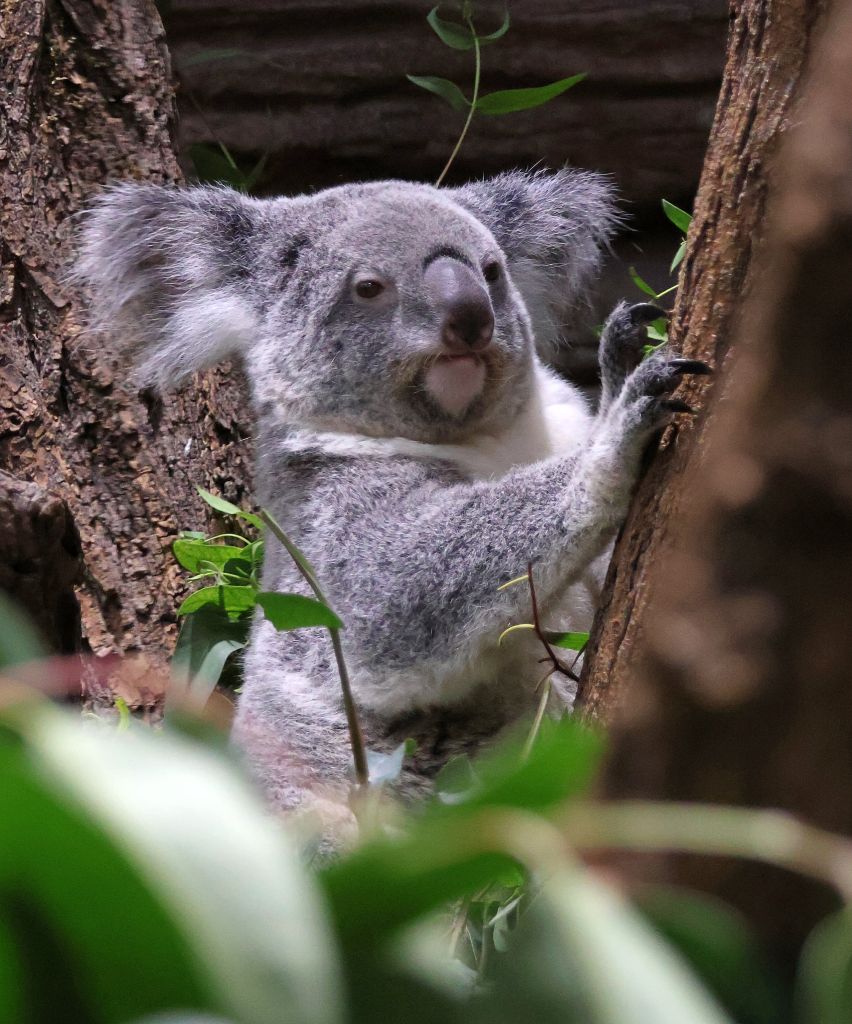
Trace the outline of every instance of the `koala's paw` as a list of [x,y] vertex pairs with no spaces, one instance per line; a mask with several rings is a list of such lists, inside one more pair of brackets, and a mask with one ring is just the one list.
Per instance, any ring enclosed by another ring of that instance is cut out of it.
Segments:
[[599,351],[602,387],[602,404],[607,405],[620,393],[627,378],[641,362],[644,348],[648,343],[647,326],[656,320],[668,316],[664,310],[650,302],[631,305],[621,302],[606,320],[601,336]]
[[666,349],[662,348],[653,353],[638,366],[627,379],[613,407],[613,413],[617,415],[622,430],[632,439],[641,443],[671,420],[672,414],[693,412],[688,403],[669,397],[684,375],[707,375],[712,372],[709,366],[702,361],[669,356]]

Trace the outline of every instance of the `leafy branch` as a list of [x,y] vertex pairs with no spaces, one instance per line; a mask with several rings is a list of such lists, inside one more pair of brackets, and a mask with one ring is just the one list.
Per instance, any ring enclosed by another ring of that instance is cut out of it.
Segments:
[[463,127],[452,151],[435,184],[441,185],[456,158],[467,135],[475,113],[493,116],[530,109],[543,105],[574,86],[587,77],[584,73],[561,79],[545,86],[502,90],[480,95],[481,73],[482,68],[481,48],[504,37],[510,28],[510,17],[507,8],[500,26],[493,32],[483,35],[477,32],[474,21],[474,4],[466,0],[461,5],[461,23],[440,18],[440,6],[433,8],[426,19],[431,28],[446,46],[457,51],[474,51],[474,74],[471,99],[467,98],[463,91],[452,81],[440,77],[407,75],[408,80],[413,84],[442,98],[457,112],[468,112]]

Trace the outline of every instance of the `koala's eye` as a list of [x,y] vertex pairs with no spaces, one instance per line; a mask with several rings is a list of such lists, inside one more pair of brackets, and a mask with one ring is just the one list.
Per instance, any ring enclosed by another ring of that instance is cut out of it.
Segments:
[[483,268],[483,275],[487,283],[493,283],[500,279],[501,273],[501,265],[496,261],[489,261]]
[[355,292],[360,298],[367,299],[371,299],[375,298],[385,290],[385,286],[379,281],[372,279],[365,279],[355,283]]

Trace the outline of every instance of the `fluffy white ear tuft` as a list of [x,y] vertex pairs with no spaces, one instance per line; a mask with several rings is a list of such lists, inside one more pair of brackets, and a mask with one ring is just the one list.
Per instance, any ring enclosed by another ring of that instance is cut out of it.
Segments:
[[252,253],[259,203],[226,188],[181,189],[154,185],[125,184],[107,189],[83,215],[78,260],[72,276],[88,292],[90,328],[107,337],[116,348],[129,354],[136,364],[135,379],[140,385],[171,389],[190,374],[242,349],[253,337],[257,321],[251,286]]

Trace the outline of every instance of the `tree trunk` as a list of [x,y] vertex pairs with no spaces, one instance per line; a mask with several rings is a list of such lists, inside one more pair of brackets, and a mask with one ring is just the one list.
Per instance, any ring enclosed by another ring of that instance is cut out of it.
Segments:
[[[634,572],[641,582],[619,626],[603,622],[601,651],[587,681],[586,704],[594,713],[608,715],[621,703],[605,787],[611,795],[694,800],[784,808],[826,828],[852,835],[852,630],[852,386],[852,351],[848,337],[852,303],[852,0],[837,0],[812,63],[813,73],[779,162],[772,227],[737,338],[710,417],[685,451],[668,454],[654,468],[675,486],[676,504],[668,496],[659,521],[633,519],[622,544],[611,591],[616,609],[624,593],[624,575],[641,539],[651,542]],[[709,865],[690,861],[667,865],[675,875],[734,901],[780,949],[793,954],[830,899],[827,893],[776,872],[731,862]],[[768,54],[782,41],[804,49],[815,20],[810,4],[749,1],[740,10],[738,21],[760,14]],[[690,308],[687,341],[700,323],[702,295],[687,276],[683,300]],[[769,15],[788,16],[781,40],[769,41]],[[631,637],[633,651],[617,652],[611,644],[613,631]],[[693,268],[701,259],[702,218],[693,237]],[[719,292],[718,305],[730,312],[737,294]],[[715,266],[715,248],[704,259]]]
[[0,263],[0,319],[4,341],[0,355],[0,464],[13,476],[58,494],[67,501],[81,538],[84,562],[80,597],[84,635],[92,651],[143,652],[154,662],[162,662],[175,629],[174,609],[181,581],[167,549],[178,528],[205,526],[204,508],[192,498],[195,481],[241,500],[249,475],[244,447],[246,404],[223,372],[207,376],[165,406],[125,386],[126,372],[95,339],[81,333],[78,298],[63,282],[73,250],[73,216],[105,182],[125,179],[174,181],[180,176],[173,148],[174,105],[164,33],[153,0],[4,0],[0,5],[0,39],[4,48],[2,121],[0,125],[0,201],[2,205],[2,259]]
[[[808,0],[734,0],[723,82],[698,193],[670,331],[671,346],[687,357],[705,360],[723,373],[729,352],[732,333],[755,272],[754,255],[764,231],[769,177],[780,142],[788,129],[814,26],[825,4]],[[590,716],[608,721],[621,701],[644,639],[652,576],[672,548],[672,530],[681,520],[692,483],[685,470],[703,461],[708,421],[701,415],[666,432],[639,488],[617,544],[594,627],[578,699]],[[683,385],[678,395],[700,411],[713,384],[705,377]]]

